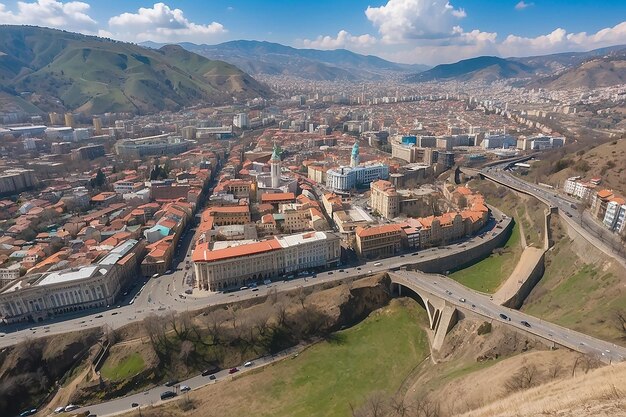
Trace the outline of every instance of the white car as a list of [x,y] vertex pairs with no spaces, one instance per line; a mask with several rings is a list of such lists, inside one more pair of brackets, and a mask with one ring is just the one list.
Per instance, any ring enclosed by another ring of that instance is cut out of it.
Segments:
[[64,411],[64,407],[60,406],[62,407],[59,407],[55,408],[54,413],[56,414],[60,413]]
[[185,385],[181,385],[180,387],[180,391],[182,392],[186,392],[191,390],[191,388],[189,386]]
[[64,409],[65,412],[69,412],[77,409],[81,407],[80,406],[72,404],[68,404]]
[[254,363],[255,362],[249,361],[248,361],[244,363],[244,367],[251,367]]

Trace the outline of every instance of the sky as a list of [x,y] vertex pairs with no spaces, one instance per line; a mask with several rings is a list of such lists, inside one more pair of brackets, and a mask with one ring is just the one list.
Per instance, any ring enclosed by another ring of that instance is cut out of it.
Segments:
[[559,52],[582,51],[626,43],[626,0],[337,0],[171,0],[163,2],[127,0],[96,0],[86,1],[34,0],[16,1],[0,0],[0,24],[23,24],[45,26],[132,42],[153,41],[163,43],[189,42],[211,44],[240,39],[264,40],[301,48],[330,49],[345,48],[359,53],[375,55],[396,62],[435,65],[482,55],[493,55],[505,57],[541,55]]

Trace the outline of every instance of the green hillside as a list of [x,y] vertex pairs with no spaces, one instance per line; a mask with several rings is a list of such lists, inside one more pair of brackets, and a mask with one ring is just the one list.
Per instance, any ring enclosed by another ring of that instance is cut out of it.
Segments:
[[45,28],[21,26],[0,26],[0,88],[13,93],[32,92],[59,100],[66,110],[94,113],[125,111],[144,113],[162,110],[174,110],[184,106],[200,103],[218,104],[232,102],[232,97],[243,99],[269,95],[269,89],[234,66],[220,61],[213,61],[185,50],[181,47],[169,45],[157,50],[148,49],[132,44]]

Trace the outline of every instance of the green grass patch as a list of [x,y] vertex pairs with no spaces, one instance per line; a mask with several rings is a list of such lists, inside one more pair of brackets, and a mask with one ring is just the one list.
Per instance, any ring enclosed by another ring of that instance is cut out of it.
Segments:
[[454,272],[449,275],[451,278],[464,285],[475,290],[487,293],[494,293],[509,276],[515,267],[520,258],[522,249],[520,239],[520,229],[517,221],[512,230],[511,235],[504,246],[501,254],[492,254],[487,258],[468,267]]
[[[231,416],[283,416],[298,417],[321,416],[350,416],[350,404],[358,407],[371,392],[383,391],[391,395],[399,388],[405,377],[430,354],[427,336],[423,328],[427,323],[426,312],[413,300],[394,300],[390,305],[373,313],[364,321],[349,329],[336,333],[328,340],[312,346],[296,358],[286,360],[261,372],[240,378],[241,387],[237,387],[239,381],[234,381],[231,386],[225,387],[235,398],[220,405]],[[254,393],[242,387],[251,385],[255,386]]]
[[144,360],[141,354],[134,352],[125,357],[117,363],[109,363],[113,361],[107,360],[101,369],[101,375],[106,378],[112,380],[120,380],[135,375],[144,370],[145,366]]

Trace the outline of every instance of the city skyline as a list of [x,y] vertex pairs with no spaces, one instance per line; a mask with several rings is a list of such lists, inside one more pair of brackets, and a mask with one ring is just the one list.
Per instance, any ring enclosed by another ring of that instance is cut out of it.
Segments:
[[160,3],[141,1],[82,2],[75,1],[38,0],[34,1],[0,1],[0,24],[24,24],[50,27],[137,43],[147,41],[166,43],[188,42],[214,44],[232,40],[247,39],[275,42],[298,48],[331,49],[347,49],[358,53],[375,55],[396,62],[435,65],[483,55],[494,55],[504,57],[542,55],[552,53],[582,51],[626,43],[626,22],[619,17],[626,15],[626,3],[608,0],[600,10],[592,1],[553,1],[548,4],[523,0],[492,3],[487,1],[403,0],[341,2],[319,1],[313,10],[307,2],[293,2],[286,7],[278,2],[260,3],[248,0],[217,1],[202,5],[189,1],[171,1]]

